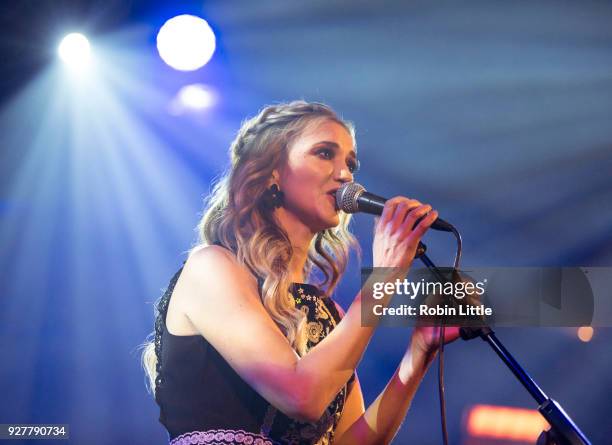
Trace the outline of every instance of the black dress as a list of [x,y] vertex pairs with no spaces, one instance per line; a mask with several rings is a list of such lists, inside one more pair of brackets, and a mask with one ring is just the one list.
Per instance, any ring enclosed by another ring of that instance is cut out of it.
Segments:
[[[160,409],[159,421],[167,428],[171,445],[196,444],[252,444],[256,445],[295,444],[331,444],[346,400],[348,388],[354,379],[354,374],[330,404],[317,423],[300,422],[285,415],[270,404],[246,383],[202,335],[177,336],[168,332],[165,321],[168,305],[175,285],[181,273],[182,268],[174,276],[158,305],[158,314],[155,325],[155,351],[158,359],[155,397]],[[294,283],[290,290],[295,299],[296,306],[306,312],[308,321],[308,348],[313,347],[331,331],[341,319],[334,302],[313,285]]]

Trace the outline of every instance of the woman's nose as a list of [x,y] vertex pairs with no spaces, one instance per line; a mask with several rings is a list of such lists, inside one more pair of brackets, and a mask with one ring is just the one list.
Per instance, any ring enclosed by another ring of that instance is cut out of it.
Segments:
[[350,182],[353,180],[353,176],[349,169],[347,165],[341,165],[343,166],[339,166],[336,170],[336,179],[342,182]]
[[340,167],[339,179],[345,182],[351,182],[353,179],[353,175],[346,164],[343,164],[341,168]]

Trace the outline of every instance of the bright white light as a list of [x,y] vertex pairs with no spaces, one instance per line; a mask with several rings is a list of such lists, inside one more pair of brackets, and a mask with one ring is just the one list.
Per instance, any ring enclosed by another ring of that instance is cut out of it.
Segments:
[[70,67],[79,69],[88,65],[91,58],[91,51],[89,42],[85,36],[79,33],[71,33],[63,38],[58,49],[58,53],[61,59]]
[[182,88],[178,93],[178,97],[182,104],[186,107],[194,109],[202,109],[210,107],[214,102],[214,95],[207,87],[201,84],[195,84],[191,85],[188,85]]
[[215,36],[212,30],[206,21],[199,17],[185,14],[177,16],[168,20],[161,28],[157,36],[157,47],[161,58],[170,66],[178,70],[185,71],[190,71],[195,70],[203,66],[209,61],[213,54],[215,49]]
[[178,92],[170,104],[169,112],[174,115],[179,115],[190,112],[197,111],[201,111],[211,107],[217,102],[217,96],[214,90],[203,84],[193,84],[182,87]]

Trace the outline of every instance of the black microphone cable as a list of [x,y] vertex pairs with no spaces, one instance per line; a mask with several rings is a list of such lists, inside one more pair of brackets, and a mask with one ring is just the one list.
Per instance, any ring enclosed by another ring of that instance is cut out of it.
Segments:
[[[439,342],[438,373],[438,388],[440,405],[441,425],[444,445],[448,445],[448,435],[446,417],[445,389],[444,386],[444,348],[445,326],[443,319],[440,326]],[[453,267],[453,275],[458,274],[462,251],[462,239],[460,234],[454,226],[452,226],[452,232],[456,238],[457,246]],[[430,264],[425,263],[429,268]]]

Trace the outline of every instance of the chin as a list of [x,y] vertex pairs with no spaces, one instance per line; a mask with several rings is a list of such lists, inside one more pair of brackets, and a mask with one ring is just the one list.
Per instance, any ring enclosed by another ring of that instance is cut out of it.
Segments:
[[340,220],[339,215],[336,214],[335,216],[330,218],[326,218],[322,225],[324,227],[320,230],[325,230],[334,228],[338,226],[340,222]]
[[340,224],[340,212],[331,209],[327,207],[323,209],[320,208],[311,214],[314,218],[310,219],[309,225],[314,233],[320,232],[324,230],[330,229],[336,227]]

